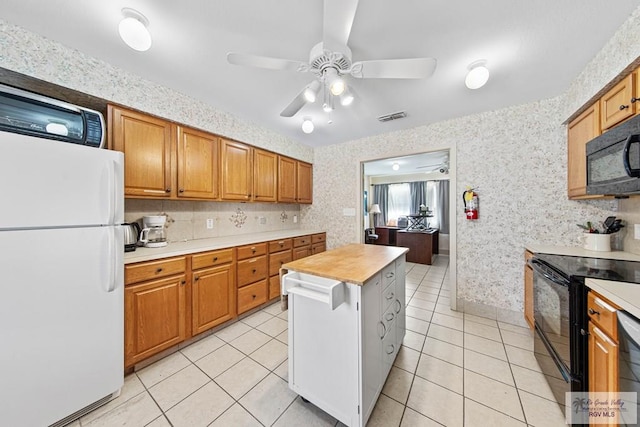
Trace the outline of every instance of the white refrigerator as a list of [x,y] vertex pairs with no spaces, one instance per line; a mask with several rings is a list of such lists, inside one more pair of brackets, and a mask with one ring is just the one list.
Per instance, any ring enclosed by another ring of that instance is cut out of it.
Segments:
[[123,153],[0,131],[0,424],[13,427],[61,425],[118,395],[123,383],[124,299],[123,295],[124,255],[123,230]]

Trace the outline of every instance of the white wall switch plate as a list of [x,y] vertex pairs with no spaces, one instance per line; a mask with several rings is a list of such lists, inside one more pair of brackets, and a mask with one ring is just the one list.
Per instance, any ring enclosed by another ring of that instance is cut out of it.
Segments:
[[355,208],[343,208],[343,215],[346,216],[351,216],[351,217],[355,216]]
[[297,223],[298,221],[298,217],[297,215],[293,215],[293,223]]
[[206,220],[206,228],[209,229],[213,229],[214,225],[214,220],[210,218]]
[[640,240],[640,224],[634,224],[634,239],[636,239]]

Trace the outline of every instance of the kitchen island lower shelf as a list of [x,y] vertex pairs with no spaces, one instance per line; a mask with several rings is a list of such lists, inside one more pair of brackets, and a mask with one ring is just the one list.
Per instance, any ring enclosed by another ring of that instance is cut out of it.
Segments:
[[281,291],[288,304],[289,388],[348,426],[365,426],[369,418],[400,348],[405,334],[405,294],[406,248],[353,244],[285,264],[281,270]]

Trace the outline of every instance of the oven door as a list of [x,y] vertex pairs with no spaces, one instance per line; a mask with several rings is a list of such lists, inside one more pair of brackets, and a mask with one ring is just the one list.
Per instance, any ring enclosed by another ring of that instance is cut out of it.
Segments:
[[[572,317],[572,306],[578,298],[572,298],[575,291],[575,284],[552,267],[540,260],[533,258],[529,262],[534,271],[534,284],[533,282],[535,331],[534,342],[534,353],[542,372],[545,376],[554,396],[560,405],[565,405],[565,392],[582,390],[582,377],[578,368],[577,354],[572,355],[572,347],[578,340],[579,332],[576,328],[578,323]],[[576,346],[574,353],[578,350]]]

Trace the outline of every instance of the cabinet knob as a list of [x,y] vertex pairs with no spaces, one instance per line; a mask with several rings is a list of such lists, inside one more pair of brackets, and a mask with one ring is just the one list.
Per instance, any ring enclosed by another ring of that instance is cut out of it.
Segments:
[[169,188],[165,189],[166,194],[167,193],[170,193],[171,192],[171,188]]
[[589,314],[594,315],[598,315],[599,317],[600,313],[600,312],[595,310],[591,308],[588,309]]
[[251,296],[253,297],[251,298],[256,299],[257,296],[255,294]]
[[636,103],[634,102],[640,101],[640,98],[632,97],[630,101],[632,103]]
[[179,189],[179,193],[184,193],[184,189],[180,188],[182,189]]
[[625,109],[629,108],[629,105],[620,105],[619,107],[619,111],[620,109],[621,111]]
[[163,270],[163,268],[157,268],[156,270],[156,274],[158,274],[162,272]]
[[214,257],[213,260],[215,263],[218,259],[218,257]]
[[182,281],[181,282],[181,286],[184,286],[186,283],[186,281],[184,280]]
[[197,276],[193,279],[196,281],[200,280],[199,279],[199,277]]
[[580,331],[581,335],[585,336],[590,335],[590,333],[581,328]]

